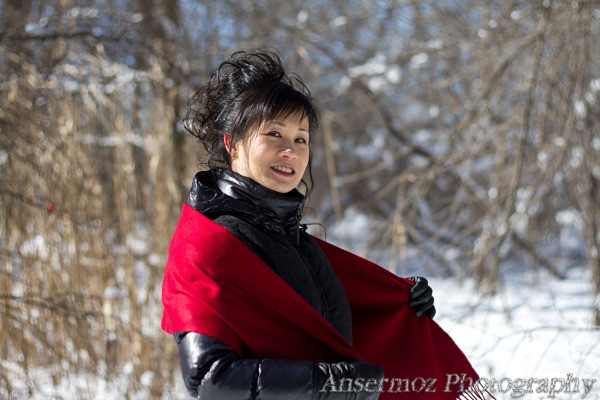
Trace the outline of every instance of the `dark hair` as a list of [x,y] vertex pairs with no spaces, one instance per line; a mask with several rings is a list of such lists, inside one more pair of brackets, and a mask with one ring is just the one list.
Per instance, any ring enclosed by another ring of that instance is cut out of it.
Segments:
[[[231,146],[245,139],[250,129],[264,122],[280,117],[286,118],[300,112],[301,118],[307,117],[309,124],[309,147],[312,142],[312,137],[319,124],[319,115],[309,90],[297,75],[286,73],[278,55],[269,50],[261,50],[253,53],[236,52],[220,65],[211,75],[208,83],[198,89],[188,102],[188,109],[183,124],[184,128],[202,144],[208,155],[202,166],[218,171],[231,168],[231,157],[224,145],[223,134],[231,134]],[[310,185],[303,181],[309,194],[312,188],[312,153],[311,151],[307,168],[309,175]]]

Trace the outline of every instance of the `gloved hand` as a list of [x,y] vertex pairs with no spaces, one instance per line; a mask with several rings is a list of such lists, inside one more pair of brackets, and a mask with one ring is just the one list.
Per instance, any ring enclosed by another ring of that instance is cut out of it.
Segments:
[[414,285],[411,289],[411,298],[409,302],[409,307],[415,307],[417,317],[425,315],[433,319],[436,313],[436,310],[434,306],[434,299],[432,295],[433,290],[430,287],[426,278],[417,276],[407,278],[414,282]]

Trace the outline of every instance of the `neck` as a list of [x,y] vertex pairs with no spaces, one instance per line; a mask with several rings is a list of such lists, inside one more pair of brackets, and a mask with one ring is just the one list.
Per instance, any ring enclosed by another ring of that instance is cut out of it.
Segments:
[[261,185],[249,178],[236,173],[230,170],[225,170],[217,183],[220,190],[227,195],[250,204],[258,208],[262,214],[280,223],[286,225],[292,222],[295,224],[299,223],[305,201],[305,197],[301,193],[295,189],[287,193],[280,193],[272,190]]

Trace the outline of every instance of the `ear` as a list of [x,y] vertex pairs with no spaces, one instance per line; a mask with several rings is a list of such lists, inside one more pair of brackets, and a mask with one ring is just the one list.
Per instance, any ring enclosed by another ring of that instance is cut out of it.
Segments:
[[227,152],[230,152],[231,139],[231,135],[229,134],[224,134],[223,136],[224,144],[226,148]]
[[226,134],[223,136],[224,144],[225,146],[227,151],[230,155],[232,159],[236,159],[237,157],[237,148],[235,147],[231,148],[231,134]]

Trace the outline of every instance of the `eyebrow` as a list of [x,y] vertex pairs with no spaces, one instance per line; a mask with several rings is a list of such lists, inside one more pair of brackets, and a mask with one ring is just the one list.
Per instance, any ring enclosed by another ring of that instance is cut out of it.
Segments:
[[[282,127],[285,128],[288,126],[281,121],[273,120],[269,122],[269,123],[277,125]],[[310,131],[307,129],[305,129],[301,127],[297,130],[305,132],[309,133],[308,132]]]

